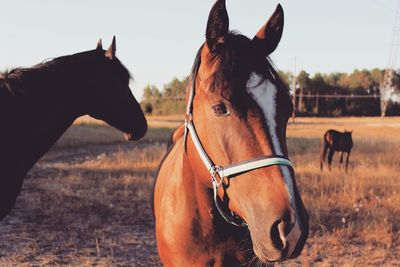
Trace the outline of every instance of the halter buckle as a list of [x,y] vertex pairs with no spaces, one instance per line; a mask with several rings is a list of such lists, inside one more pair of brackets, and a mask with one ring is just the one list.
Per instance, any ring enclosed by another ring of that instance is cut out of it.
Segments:
[[[223,184],[224,180],[219,174],[223,167],[215,165],[211,167],[210,172],[213,184],[217,185],[216,186],[216,188],[218,188]],[[217,174],[218,175],[220,179],[218,182],[217,178]]]
[[185,116],[185,124],[186,124],[193,121],[193,117],[191,111],[190,113],[186,113]]

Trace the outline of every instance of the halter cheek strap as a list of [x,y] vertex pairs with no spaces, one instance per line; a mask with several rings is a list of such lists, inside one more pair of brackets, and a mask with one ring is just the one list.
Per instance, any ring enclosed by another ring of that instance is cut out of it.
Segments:
[[[221,207],[218,195],[218,189],[223,184],[224,178],[228,178],[235,175],[257,169],[277,165],[286,166],[293,168],[292,164],[288,159],[283,156],[275,155],[269,156],[265,156],[229,165],[224,167],[215,165],[206,152],[202,145],[195,128],[192,118],[192,109],[195,90],[195,79],[192,79],[186,114],[185,125],[185,147],[188,134],[189,134],[200,157],[207,170],[208,170],[211,176],[213,191],[213,197],[215,205],[221,216],[230,224],[243,227],[247,226],[246,222],[238,216],[233,213],[229,214]],[[217,176],[219,176],[219,180],[218,182]]]

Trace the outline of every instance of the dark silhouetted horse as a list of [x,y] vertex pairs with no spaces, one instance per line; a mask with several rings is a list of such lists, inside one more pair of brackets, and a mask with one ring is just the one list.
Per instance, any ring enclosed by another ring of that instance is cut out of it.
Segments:
[[18,68],[0,74],[0,219],[4,218],[11,210],[21,189],[25,175],[31,168],[49,149],[74,121],[78,117],[86,114],[106,122],[110,125],[124,132],[129,140],[139,139],[144,135],[147,129],[147,122],[138,103],[132,94],[129,85],[131,77],[129,72],[115,56],[116,46],[115,38],[107,51],[103,50],[100,39],[96,49],[68,56],[60,57],[34,66],[30,68]]
[[350,153],[353,146],[352,135],[352,131],[341,132],[331,129],[326,131],[323,137],[322,141],[322,145],[320,159],[320,166],[321,172],[323,168],[323,164],[325,161],[328,152],[328,162],[329,170],[331,170],[331,165],[334,153],[337,151],[341,152],[340,155],[340,165],[343,161],[343,154],[347,152],[346,165],[346,171],[347,171],[349,160]]

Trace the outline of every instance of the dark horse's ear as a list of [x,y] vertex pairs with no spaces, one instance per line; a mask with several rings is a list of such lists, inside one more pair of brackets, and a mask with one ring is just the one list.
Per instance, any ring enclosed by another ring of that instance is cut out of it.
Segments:
[[97,45],[96,50],[103,50],[102,45],[102,39],[99,39]]
[[217,1],[212,8],[209,15],[206,32],[206,42],[209,49],[213,52],[215,51],[219,43],[223,43],[224,36],[228,33],[229,27],[229,19],[226,8],[225,0],[217,0]]
[[105,56],[110,59],[111,59],[111,60],[115,58],[116,48],[116,39],[114,35],[112,42],[112,43],[106,52],[105,51]]
[[281,39],[283,31],[284,23],[284,12],[282,6],[278,4],[277,8],[264,26],[258,31],[256,35],[253,39],[253,43],[256,45],[257,49],[261,52],[266,56],[270,55],[277,47]]

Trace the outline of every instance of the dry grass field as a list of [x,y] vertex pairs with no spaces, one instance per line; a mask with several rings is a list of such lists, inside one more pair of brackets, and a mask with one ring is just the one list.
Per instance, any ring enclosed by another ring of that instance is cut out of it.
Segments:
[[[0,266],[160,266],[155,245],[152,220],[151,193],[156,168],[164,154],[169,134],[182,121],[182,117],[149,117],[150,130],[145,138],[137,142],[126,143],[119,132],[103,124],[87,118],[79,119],[40,162],[29,172],[15,208],[7,218],[0,223]],[[290,155],[296,166],[296,178],[304,201],[310,215],[311,230],[309,239],[301,256],[294,261],[278,266],[400,266],[400,118],[389,118],[382,121],[378,118],[342,118],[336,119],[298,118],[295,124],[289,124],[288,143]],[[335,156],[332,172],[319,172],[319,144],[323,132],[329,128],[353,130],[354,146],[348,174],[338,167],[338,155]]]

